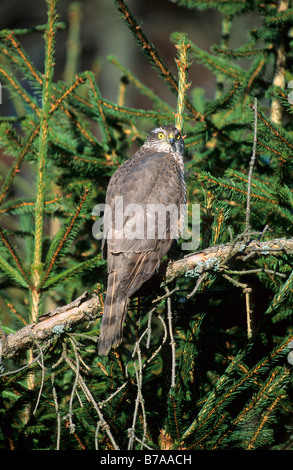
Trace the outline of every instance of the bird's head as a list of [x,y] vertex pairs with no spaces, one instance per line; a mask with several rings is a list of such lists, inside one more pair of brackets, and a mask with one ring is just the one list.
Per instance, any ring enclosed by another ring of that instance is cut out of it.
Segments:
[[184,150],[184,140],[179,130],[175,127],[171,125],[162,126],[152,129],[147,138],[144,146],[155,148],[159,152],[173,152],[178,155],[183,156]]

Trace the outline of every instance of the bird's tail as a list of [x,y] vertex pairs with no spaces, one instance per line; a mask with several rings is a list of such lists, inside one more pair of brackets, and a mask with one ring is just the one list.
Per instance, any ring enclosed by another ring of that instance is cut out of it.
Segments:
[[100,329],[100,333],[98,347],[98,353],[102,355],[107,355],[112,347],[116,347],[121,343],[123,336],[123,324],[127,310],[128,298],[124,296],[123,300],[115,298],[115,280],[116,272],[109,274],[107,291],[104,306],[104,310]]

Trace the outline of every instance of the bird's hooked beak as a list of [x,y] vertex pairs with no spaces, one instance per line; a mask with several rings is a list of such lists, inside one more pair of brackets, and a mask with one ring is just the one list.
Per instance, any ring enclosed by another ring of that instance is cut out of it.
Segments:
[[170,134],[168,140],[168,141],[171,145],[172,147],[174,145],[175,139],[174,135],[172,134]]
[[[175,142],[175,136],[172,134],[170,134],[168,140],[169,143],[173,146]],[[182,137],[183,141],[187,136],[188,135],[183,135]]]

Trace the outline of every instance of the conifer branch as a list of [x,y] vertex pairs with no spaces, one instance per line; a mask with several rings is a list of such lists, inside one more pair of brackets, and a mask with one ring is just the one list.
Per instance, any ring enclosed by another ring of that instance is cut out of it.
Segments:
[[28,105],[29,105],[32,110],[33,111],[38,115],[36,116],[40,116],[40,110],[36,103],[26,91],[20,84],[15,77],[10,74],[4,67],[0,67],[0,75],[2,75],[7,83],[14,92]]
[[249,79],[248,79],[246,88],[245,93],[245,100],[251,91],[252,85],[257,76],[258,76],[265,65],[266,61],[266,56],[262,56],[256,60],[251,69],[249,72]]
[[[11,258],[15,264],[18,270],[17,277],[21,276],[21,282],[27,287],[31,284],[30,280],[28,278],[20,259],[16,252],[14,248],[7,237],[5,235],[3,231],[0,226],[0,238],[2,242],[10,254]],[[4,263],[4,260],[0,259],[0,264]],[[12,275],[13,270],[12,266],[10,266],[11,273]]]
[[230,57],[236,58],[245,57],[249,57],[254,55],[265,54],[272,51],[273,47],[272,45],[268,45],[268,46],[264,48],[259,49],[239,50],[241,49],[236,50],[228,49],[227,47],[223,48],[222,47],[212,46],[213,51],[214,51],[221,54],[226,55]]
[[161,75],[165,78],[172,88],[174,88],[177,92],[178,88],[178,85],[176,80],[171,73],[167,68],[159,56],[155,48],[151,45],[141,27],[136,21],[130,10],[126,4],[124,0],[114,0],[117,7],[121,12],[124,15],[123,18],[126,23],[135,36],[138,42],[142,48],[150,57],[155,66],[159,70]]
[[258,117],[269,129],[272,133],[273,134],[283,142],[291,149],[289,150],[293,150],[293,144],[290,142],[289,141],[287,137],[284,128],[284,135],[282,134],[280,130],[268,121],[262,114],[263,113],[258,112]]
[[43,275],[41,279],[41,285],[44,285],[50,274],[62,249],[68,238],[70,234],[73,229],[82,209],[87,197],[89,193],[89,188],[85,188],[84,193],[79,205],[76,210],[76,211],[64,233],[57,246],[54,246],[54,251],[51,258],[50,258],[48,266]]
[[[19,36],[28,35],[36,33],[45,31],[47,27],[47,23],[43,25],[38,25],[34,27],[30,28],[20,28],[11,30],[9,29],[5,29],[0,32],[0,38],[5,38],[10,35]],[[63,22],[59,22],[55,25],[57,29],[63,30],[66,28],[66,24]]]
[[175,116],[175,125],[181,132],[183,128],[185,104],[187,95],[187,91],[191,84],[187,82],[187,75],[190,64],[188,61],[188,50],[190,49],[190,45],[187,41],[187,39],[184,35],[180,35],[178,42],[175,46],[178,50],[178,59],[175,59],[178,68],[179,80],[178,90],[177,109]]
[[97,119],[100,124],[101,131],[102,133],[105,137],[107,143],[111,145],[112,137],[112,133],[108,124],[107,121],[104,110],[103,101],[97,86],[93,79],[92,75],[90,74],[89,73],[88,79],[90,86],[90,88],[97,103],[99,111],[96,116],[97,116]]
[[[19,42],[15,37],[15,33],[13,32],[7,36],[6,41],[12,44],[13,48],[13,54],[11,57],[12,61],[20,66],[21,69],[25,65],[32,78],[41,86],[43,85],[43,81],[40,73],[36,70],[31,61],[27,56]],[[10,52],[4,48],[3,51],[6,56],[9,56]],[[17,51],[18,57],[14,56]],[[48,26],[46,24],[46,31]]]
[[[238,187],[231,181],[224,179],[217,178],[203,172],[202,172],[198,176],[202,179],[212,184],[237,193],[243,194],[247,197],[247,189],[241,188],[243,187]],[[250,197],[254,198],[259,201],[269,203],[277,206],[280,203],[275,199],[270,198],[272,197],[268,197],[267,191],[262,188],[255,188],[256,189],[261,192],[260,194],[255,191],[250,193]],[[240,178],[239,174],[236,178]],[[261,193],[265,193],[265,196],[261,194]],[[253,186],[253,183],[250,184]]]
[[[178,82],[159,56],[156,50],[149,41],[146,36],[142,30],[141,26],[138,24],[124,1],[125,0],[115,0],[116,5],[123,15],[123,18],[134,35],[137,41],[140,45],[142,49],[150,59],[153,64],[167,83],[171,90],[178,96]],[[194,119],[201,118],[200,113],[197,112],[189,100],[187,98],[186,103],[186,107],[192,114]]]
[[[162,109],[167,112],[172,113],[173,109],[165,102],[161,99],[149,88],[145,85],[119,62],[119,60],[114,56],[112,55],[108,57],[108,61],[119,68],[123,74],[124,78],[125,76],[129,82],[133,83],[140,92],[151,100],[155,104],[158,109]],[[124,104],[117,103],[121,106]]]
[[[211,393],[209,397],[201,411],[201,416],[196,419],[182,436],[182,443],[186,440],[194,428],[197,427],[197,431],[204,426],[207,422],[215,417],[220,411],[226,400],[233,396],[245,382],[245,381],[254,377],[261,373],[261,370],[265,369],[268,365],[281,350],[284,350],[292,339],[292,337],[289,337],[269,356],[252,368],[237,381],[232,384],[231,388],[228,387],[229,384],[228,373],[239,364],[240,357],[234,358],[223,375],[218,380],[215,391]],[[221,394],[221,398],[216,401],[216,389],[224,386],[223,382],[226,382],[226,390],[224,394]]]
[[79,76],[77,75],[74,81],[64,92],[62,96],[53,102],[51,103],[50,114],[53,114],[58,108],[61,104],[69,95],[73,93],[73,92],[79,85],[84,83],[85,74],[83,74]]
[[191,41],[190,42],[191,47],[190,54],[193,58],[197,58],[201,62],[207,65],[214,73],[221,74],[232,79],[236,81],[244,81],[248,76],[247,72],[240,68],[239,66],[227,64],[222,58],[219,58],[201,49],[197,46]]
[[[18,200],[12,200],[14,201],[2,205],[2,207],[0,210],[0,214],[9,213],[19,213],[21,209],[27,210],[27,212],[34,212],[35,204],[35,200],[22,200],[16,199]],[[57,196],[47,200],[45,202],[45,206],[49,206],[55,204],[59,201],[60,201],[60,196]]]
[[266,411],[262,417],[260,421],[256,431],[249,443],[247,447],[247,450],[251,450],[255,448],[255,442],[260,434],[263,427],[264,427],[270,416],[273,412],[281,399],[284,399],[285,395],[278,395],[273,402]]
[[39,286],[41,274],[44,221],[44,214],[46,187],[46,177],[47,157],[49,137],[49,124],[51,104],[51,95],[54,66],[54,48],[56,13],[56,6],[57,0],[48,0],[48,23],[45,38],[46,45],[45,54],[45,69],[43,81],[43,89],[42,98],[43,104],[42,113],[40,121],[40,131],[38,161],[38,172],[35,215],[35,235],[34,254],[33,279],[34,287],[32,291],[31,321],[36,322],[39,312],[40,295]]
[[[120,117],[124,115],[127,119],[138,118],[144,118],[149,119],[153,121],[167,122],[174,118],[174,114],[170,111],[170,113],[154,110],[146,110],[127,107],[118,105],[110,101],[100,98],[94,104],[82,97],[76,94],[74,97],[78,103],[82,106],[85,113],[91,113],[91,116],[99,117],[99,106],[102,105],[104,109],[102,110],[108,113],[113,116]],[[189,115],[184,119],[191,119]],[[98,110],[96,109],[96,105],[98,106]]]
[[[270,388],[272,388],[272,383],[275,379],[276,374],[272,374],[272,375],[263,385],[262,381],[256,380],[255,383],[260,392],[254,395],[247,406],[240,412],[236,418],[231,424],[225,433],[223,433],[213,450],[220,447],[219,446],[221,443],[236,427],[236,426],[246,422],[247,418],[249,419],[253,411],[260,403],[262,401],[266,400],[268,395],[270,392]],[[275,385],[278,389],[281,386],[280,381],[284,379],[283,374],[281,374],[281,378],[276,381]],[[285,369],[284,374],[285,376],[289,376],[289,371]],[[247,368],[245,368],[244,373],[247,374],[249,372]]]
[[[24,441],[27,446],[51,445],[54,432],[56,448],[62,448],[62,436],[67,432],[66,447],[118,449],[124,446],[140,450],[158,447],[192,449],[292,447],[292,439],[284,428],[280,443],[278,409],[282,406],[282,416],[288,420],[292,387],[290,380],[293,338],[289,335],[293,284],[292,261],[293,250],[292,223],[293,193],[291,187],[292,122],[274,111],[274,99],[279,111],[293,112],[289,94],[284,88],[284,78],[290,76],[289,31],[293,13],[287,0],[257,5],[247,1],[173,0],[177,5],[206,10],[212,5],[223,17],[221,43],[207,51],[190,42],[183,33],[173,32],[170,40],[177,45],[178,77],[164,62],[127,5],[127,0],[114,0],[135,40],[161,79],[161,85],[170,89],[177,99],[177,108],[171,107],[112,56],[108,58],[123,74],[114,101],[105,99],[92,72],[78,72],[82,1],[71,10],[69,37],[75,44],[68,43],[63,83],[53,81],[55,46],[55,32],[63,26],[56,20],[57,0],[46,0],[48,23],[34,28],[0,31],[0,76],[16,110],[15,116],[0,117],[0,145],[6,161],[1,164],[0,212],[6,229],[0,227],[0,262],[3,316],[3,326],[0,330],[0,375],[4,377],[5,393],[2,407],[4,447],[11,448],[23,443],[23,429],[31,438]],[[125,335],[126,347],[113,348],[107,357],[96,357],[95,349],[86,345],[89,340],[95,345],[103,306],[103,284],[97,297],[85,293],[73,302],[67,303],[78,292],[89,289],[99,280],[104,283],[106,261],[101,259],[99,246],[90,234],[89,205],[93,194],[97,202],[104,201],[105,189],[118,155],[120,162],[135,144],[144,140],[146,122],[149,127],[173,122],[185,132],[188,202],[201,204],[208,227],[209,240],[203,226],[201,250],[174,261],[163,261],[153,281],[166,291],[165,295],[140,294],[138,305],[131,301],[127,319],[135,329],[135,336]],[[218,82],[218,96],[211,101],[196,82],[188,99],[189,58],[195,59],[214,74]],[[261,26],[249,31],[249,39],[233,50],[228,38],[236,16],[240,19],[248,10],[261,17]],[[45,30],[45,74],[37,69],[18,36]],[[152,105],[151,109],[126,107],[125,95],[130,82]],[[272,109],[266,109],[270,63],[275,62]],[[252,120],[247,101],[254,112],[253,147],[247,140]],[[66,216],[68,221],[52,233],[48,215],[61,224]],[[19,360],[26,364],[18,369],[7,370]],[[245,306],[247,315],[247,339],[243,326]],[[250,320],[261,320],[257,334]],[[242,297],[238,315],[233,309]],[[28,184],[36,176],[37,189]],[[39,314],[42,298],[46,314]],[[240,66],[241,57],[250,66]],[[253,105],[253,96],[258,96],[258,105]],[[79,331],[87,327],[86,335]]]
[[32,143],[39,133],[40,128],[38,124],[31,133],[24,144],[22,149],[19,154],[19,155],[14,161],[8,174],[5,179],[0,192],[0,207],[7,195],[12,183],[15,176],[19,171],[22,163]]

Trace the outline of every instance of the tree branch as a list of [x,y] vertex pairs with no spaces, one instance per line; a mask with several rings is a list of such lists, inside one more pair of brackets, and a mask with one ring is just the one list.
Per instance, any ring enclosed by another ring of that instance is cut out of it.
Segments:
[[165,281],[168,283],[189,271],[196,270],[199,275],[215,266],[225,262],[233,257],[244,261],[249,256],[262,256],[269,253],[277,257],[286,253],[292,256],[293,252],[293,239],[279,238],[261,242],[257,239],[251,240],[247,243],[240,239],[238,241],[210,247],[202,251],[188,255],[182,259],[169,263],[167,267]]
[[[102,308],[100,298],[94,294],[90,299],[87,291],[76,300],[62,307],[55,309],[40,316],[38,323],[32,323],[26,326],[15,333],[7,335],[0,331],[0,365],[1,363],[1,358],[10,358],[31,347],[36,343],[45,342],[56,335],[72,330],[77,325],[86,321],[91,321],[99,317],[102,312]],[[200,275],[217,265],[219,269],[224,269],[221,265],[226,265],[227,261],[232,259],[245,261],[248,257],[255,256],[261,256],[271,254],[277,257],[285,254],[289,255],[293,255],[293,238],[289,239],[283,238],[260,242],[256,239],[245,242],[242,238],[237,238],[236,241],[225,244],[210,247],[202,251],[188,255],[182,259],[168,263],[165,274],[165,282],[168,283],[190,271],[196,272]]]
[[0,364],[1,358],[10,358],[19,353],[30,348],[36,343],[48,341],[52,337],[72,329],[72,328],[85,321],[91,321],[97,318],[101,312],[101,304],[98,296],[94,295],[89,299],[87,291],[76,300],[63,307],[59,307],[41,316],[38,323],[32,323],[26,326],[15,333],[7,335],[0,333]]

